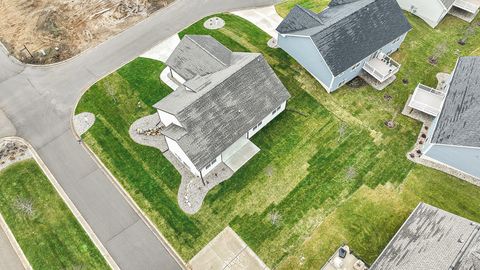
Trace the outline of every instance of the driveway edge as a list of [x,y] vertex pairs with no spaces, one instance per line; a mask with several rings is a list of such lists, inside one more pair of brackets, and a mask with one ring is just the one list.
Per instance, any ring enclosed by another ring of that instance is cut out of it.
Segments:
[[40,167],[43,172],[47,177],[55,189],[82,227],[99,251],[110,267],[115,270],[121,270],[107,250],[103,245],[88,223],[83,217],[76,207],[70,199],[56,179],[45,164],[31,144],[24,139],[19,137],[5,137],[4,139],[14,141],[25,144],[29,149],[32,153],[33,158]]

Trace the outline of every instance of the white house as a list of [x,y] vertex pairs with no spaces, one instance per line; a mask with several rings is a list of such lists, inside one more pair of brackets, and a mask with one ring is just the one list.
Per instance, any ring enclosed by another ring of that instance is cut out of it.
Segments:
[[209,36],[186,35],[166,62],[171,76],[179,85],[175,91],[154,105],[164,126],[163,133],[170,151],[195,175],[201,177],[206,175],[222,162],[236,172],[244,164],[260,150],[249,139],[283,111],[290,96],[288,92],[261,54],[232,52],[216,40]]
[[400,64],[388,56],[399,49],[411,27],[404,15],[396,0],[332,0],[327,8],[318,14],[297,5],[291,11],[278,27],[278,45],[311,73],[329,93],[334,91],[359,75],[374,87],[380,91],[395,80],[395,74],[400,70]]
[[397,0],[401,8],[421,18],[434,29],[442,20],[449,13],[462,19],[468,22],[472,21],[478,13],[480,6],[480,0]]
[[444,89],[434,89],[420,84],[416,89],[409,103],[409,107],[413,108],[433,116],[434,118],[422,150],[424,158],[430,159],[456,169],[480,179],[480,57],[461,57],[457,62],[456,66],[450,77],[447,81]]

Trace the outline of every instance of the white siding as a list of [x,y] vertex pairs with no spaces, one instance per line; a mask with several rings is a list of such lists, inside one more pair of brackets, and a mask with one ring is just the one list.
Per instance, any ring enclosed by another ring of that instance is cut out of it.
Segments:
[[[205,176],[217,166],[222,162],[222,159],[220,154],[217,158],[216,156],[215,162],[208,167],[208,169],[207,170],[207,166],[201,170],[202,177],[203,176]],[[213,160],[212,161],[213,163]]]
[[178,125],[178,126],[182,127],[182,126],[178,120],[175,116],[169,113],[159,110],[156,111],[158,112],[161,122],[166,126],[168,126],[173,123],[174,124]]
[[171,74],[171,76],[181,84],[183,84],[187,81],[172,69],[170,68],[169,67]]
[[270,113],[262,120],[260,125],[256,128],[252,128],[252,129],[248,131],[248,138],[250,138],[266,125],[283,111],[285,110],[286,105],[286,101],[280,105],[280,109],[274,113],[275,114]]
[[167,137],[165,137],[169,150],[170,151],[183,163],[187,166],[194,175],[199,176],[200,176],[200,173],[178,144],[177,142]]
[[447,13],[447,11],[443,5],[439,0],[396,0],[402,9],[407,11],[421,18],[428,24],[432,27],[436,27],[443,18]]

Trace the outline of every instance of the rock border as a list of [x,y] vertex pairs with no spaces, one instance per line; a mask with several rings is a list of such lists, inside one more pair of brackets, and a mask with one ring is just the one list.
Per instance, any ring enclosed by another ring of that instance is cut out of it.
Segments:
[[186,214],[195,214],[200,210],[204,199],[210,190],[214,188],[221,183],[229,179],[234,173],[227,165],[222,162],[214,169],[203,178],[196,176],[180,161],[168,149],[165,138],[161,133],[163,126],[157,113],[140,118],[129,127],[129,134],[133,141],[139,144],[146,146],[153,147],[159,150],[176,169],[181,174],[181,181],[177,196],[177,200],[180,207]]

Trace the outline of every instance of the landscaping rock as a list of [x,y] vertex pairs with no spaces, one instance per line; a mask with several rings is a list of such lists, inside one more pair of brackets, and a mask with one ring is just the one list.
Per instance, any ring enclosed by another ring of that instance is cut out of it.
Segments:
[[17,162],[28,159],[32,157],[32,153],[31,152],[26,145],[13,140],[8,140],[4,139],[0,141],[0,171],[5,168],[14,163]]

